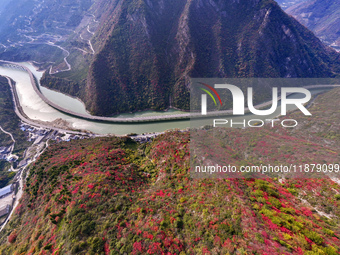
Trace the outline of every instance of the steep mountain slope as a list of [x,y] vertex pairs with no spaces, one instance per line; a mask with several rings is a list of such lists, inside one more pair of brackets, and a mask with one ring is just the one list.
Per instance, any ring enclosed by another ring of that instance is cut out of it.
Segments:
[[259,1],[251,0],[229,1],[224,0],[214,1],[202,0],[173,1],[165,0],[159,1],[149,0],[147,1],[123,1],[114,8],[114,18],[103,26],[110,32],[107,39],[91,65],[87,79],[86,93],[83,99],[91,112],[98,115],[104,115],[150,108],[160,110],[172,106],[188,110],[188,95],[189,77],[328,77],[339,71],[339,55],[323,45],[314,35],[282,11],[274,1]]
[[3,0],[1,5],[0,8],[0,14],[4,12],[4,11],[8,6],[7,7],[8,3],[12,0]]
[[44,33],[49,33],[50,36],[57,35],[61,36],[70,33],[68,30],[74,30],[81,22],[87,11],[92,5],[93,1],[89,0],[77,0],[73,1],[69,0],[62,0],[58,1],[54,0],[46,0],[42,1],[32,0],[20,0],[16,1],[10,0],[2,1],[2,6],[0,10],[0,29],[1,37],[0,42],[9,46],[9,43],[23,43],[26,41],[30,41],[26,38],[27,33],[31,33],[32,36],[40,35]]
[[[189,132],[169,132],[158,137],[150,144],[137,144],[126,138],[104,138],[56,144],[50,147],[30,169],[30,173],[22,200],[9,224],[0,238],[0,254],[182,254],[338,254],[340,245],[339,219],[340,213],[340,179],[303,179],[287,180],[267,179],[263,180],[247,179],[210,179],[192,180],[189,174]],[[266,160],[283,164],[291,160],[298,164],[311,160],[339,161],[340,146],[330,137],[325,137],[332,128],[338,129],[338,123],[334,123],[333,118],[339,119],[339,111],[330,112],[340,95],[340,88],[318,98],[315,105],[310,110],[317,118],[305,118],[295,112],[293,116],[302,123],[301,129],[309,128],[308,136],[297,129],[268,128],[260,129],[227,129],[223,130],[229,138],[224,140],[228,145],[224,146],[223,155],[236,165],[247,163],[252,164],[259,154]],[[276,146],[275,150],[263,147],[263,143]],[[263,153],[266,149],[271,151],[267,154]]]
[[[51,73],[57,73],[70,69],[66,57],[70,61],[72,66],[77,62],[85,62],[91,55],[91,48],[88,41],[88,37],[92,36],[91,31],[95,29],[97,25],[89,11],[94,1],[90,0],[63,0],[59,1],[53,0],[35,1],[29,0],[6,0],[0,10],[0,58],[3,59],[17,61],[36,61],[44,69],[51,67]],[[85,52],[89,52],[89,54],[81,55]],[[82,68],[78,68],[80,73]]]
[[335,0],[310,0],[297,4],[293,5],[286,10],[289,14],[293,15],[296,19],[307,27],[311,30],[320,38],[326,43],[330,45],[339,50],[340,50],[340,5],[339,1]]

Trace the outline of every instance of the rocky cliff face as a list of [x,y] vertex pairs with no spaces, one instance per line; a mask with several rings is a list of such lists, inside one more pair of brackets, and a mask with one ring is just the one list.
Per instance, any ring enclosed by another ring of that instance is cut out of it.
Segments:
[[189,100],[189,77],[328,77],[333,75],[339,63],[339,56],[320,42],[314,35],[292,18],[285,14],[274,1],[250,0],[230,1],[222,0],[148,1],[122,1],[108,12],[114,12],[112,21],[103,26],[109,33],[90,68],[87,80],[85,101],[89,110],[94,114],[103,115],[146,109],[162,110],[170,106],[187,109]]

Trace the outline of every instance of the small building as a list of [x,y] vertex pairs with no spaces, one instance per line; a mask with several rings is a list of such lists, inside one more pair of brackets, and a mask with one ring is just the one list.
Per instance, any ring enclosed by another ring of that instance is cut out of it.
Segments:
[[7,196],[13,192],[14,188],[15,187],[11,184],[12,185],[9,185],[1,189],[0,190],[0,198],[2,198]]
[[0,217],[4,216],[10,213],[11,207],[10,205],[6,205],[1,207],[0,208]]

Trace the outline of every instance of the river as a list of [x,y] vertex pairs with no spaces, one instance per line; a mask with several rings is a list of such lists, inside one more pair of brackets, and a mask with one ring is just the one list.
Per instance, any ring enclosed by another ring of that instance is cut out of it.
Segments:
[[[100,123],[81,119],[69,116],[51,107],[47,104],[36,94],[30,81],[28,73],[20,70],[8,68],[0,66],[0,75],[7,76],[16,82],[16,87],[20,103],[26,115],[33,120],[52,121],[59,118],[66,120],[75,129],[79,129],[88,130],[94,133],[101,134],[109,134],[122,135],[132,133],[142,134],[143,133],[162,132],[171,129],[185,129],[192,126],[207,125],[212,123],[212,119],[201,119],[190,122],[189,120],[173,120],[164,122],[142,123],[126,123],[122,124],[114,123]],[[40,86],[41,91],[49,100],[66,109],[79,113],[89,115],[86,111],[84,104],[80,101],[76,99],[58,92],[50,90]],[[144,116],[151,116],[175,114],[179,114],[183,112],[173,110],[166,112],[160,112],[148,111],[131,114],[123,114],[119,117],[130,118]],[[276,112],[271,115],[260,118],[251,114],[238,117],[233,117],[233,121],[240,121],[254,119],[267,119],[274,118],[280,114],[281,108],[279,105]],[[33,65],[29,63],[20,63],[30,69],[31,71],[39,80],[42,76],[42,72],[37,71]],[[311,92],[315,94],[327,89],[316,89]],[[287,110],[295,110],[295,106],[288,105]],[[295,98],[300,96],[295,94],[288,97]]]
[[[189,120],[154,123],[134,123],[128,124],[106,123],[101,123],[75,118],[60,112],[46,104],[35,92],[30,81],[29,75],[25,72],[20,70],[8,68],[0,66],[0,75],[9,77],[16,82],[16,87],[20,103],[26,115],[33,120],[52,121],[56,119],[61,118],[69,122],[74,129],[79,129],[88,130],[94,133],[101,134],[111,134],[120,135],[132,133],[138,133],[138,134],[154,132],[162,132],[169,129],[184,129],[191,126]],[[80,101],[76,99],[58,92],[53,91],[43,87],[40,87],[43,94],[51,101],[67,109],[70,109],[79,113],[88,114],[85,109],[84,104]],[[172,110],[166,113],[161,113],[150,111],[142,112],[129,115],[129,114],[121,115],[125,117],[144,116],[167,114],[175,114],[181,112]],[[36,70],[34,66],[29,63],[21,63],[30,69],[35,76],[39,79],[41,78],[43,73]]]

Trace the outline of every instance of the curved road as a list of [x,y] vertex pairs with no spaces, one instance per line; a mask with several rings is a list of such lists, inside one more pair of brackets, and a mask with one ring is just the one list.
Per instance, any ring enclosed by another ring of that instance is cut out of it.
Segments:
[[12,134],[6,131],[0,126],[0,130],[4,133],[10,136],[14,144],[16,142]]
[[67,66],[67,69],[63,70],[55,71],[57,72],[52,72],[52,66],[50,67],[49,74],[57,74],[55,73],[70,71],[72,69],[70,64],[68,63],[67,59],[70,55],[70,52],[60,46],[56,45],[53,43],[47,43],[47,45],[59,48],[60,49],[65,52],[66,52],[67,57],[66,55],[66,57],[64,57],[64,61]]
[[[12,154],[15,146],[16,141],[15,140],[12,134],[6,131],[0,126],[0,130],[4,133],[10,136],[12,141],[13,141],[13,143],[10,147],[10,151],[9,155],[12,157],[15,157],[16,159],[20,158],[16,155]],[[14,170],[13,168],[13,164],[11,164],[11,168],[12,172]]]

